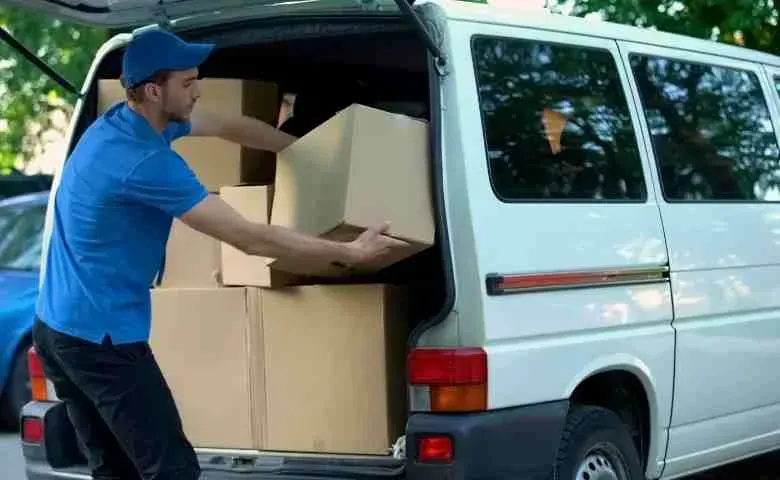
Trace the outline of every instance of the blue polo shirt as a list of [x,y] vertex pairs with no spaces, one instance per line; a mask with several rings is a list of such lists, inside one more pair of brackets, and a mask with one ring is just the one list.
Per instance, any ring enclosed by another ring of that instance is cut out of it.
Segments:
[[173,217],[180,217],[209,194],[184,159],[169,147],[172,141],[190,133],[190,124],[172,123],[161,135],[143,118],[122,102],[109,109],[87,129],[64,166],[55,202],[51,237],[37,309],[38,317],[54,330],[100,344],[108,334],[114,344],[148,341],[150,330],[150,288],[160,270]]

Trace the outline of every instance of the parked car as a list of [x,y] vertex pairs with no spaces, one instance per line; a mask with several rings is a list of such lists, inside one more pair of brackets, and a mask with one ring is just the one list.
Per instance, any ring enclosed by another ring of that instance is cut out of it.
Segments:
[[29,377],[27,371],[27,352],[31,344],[30,335],[38,289],[38,274],[41,252],[41,243],[48,193],[44,191],[22,195],[0,201],[0,421],[5,428],[17,427],[21,408],[31,397]]
[[48,174],[27,175],[19,171],[14,170],[10,175],[4,175],[0,176],[0,200],[11,198],[21,195],[47,190],[51,188],[52,180],[53,176]]

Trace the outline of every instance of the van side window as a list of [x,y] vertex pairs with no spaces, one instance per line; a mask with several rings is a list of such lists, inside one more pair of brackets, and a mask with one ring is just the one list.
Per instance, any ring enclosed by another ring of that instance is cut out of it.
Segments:
[[775,84],[775,88],[778,94],[779,97],[780,95],[780,76],[775,76],[774,79]]
[[645,201],[646,192],[641,161],[626,99],[613,55],[607,50],[562,45],[508,38],[476,36],[471,41],[491,181],[496,195],[504,201]]
[[630,58],[644,108],[660,173],[663,193],[667,200],[700,201],[778,201],[780,196],[774,186],[780,179],[780,155],[767,104],[757,75],[752,72],[723,67],[636,54],[632,54]]

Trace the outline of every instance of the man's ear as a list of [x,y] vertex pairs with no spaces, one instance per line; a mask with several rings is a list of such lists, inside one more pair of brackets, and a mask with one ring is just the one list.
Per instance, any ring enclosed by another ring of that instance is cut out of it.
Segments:
[[162,86],[157,84],[153,82],[149,82],[144,85],[145,98],[152,101],[159,102],[162,100]]

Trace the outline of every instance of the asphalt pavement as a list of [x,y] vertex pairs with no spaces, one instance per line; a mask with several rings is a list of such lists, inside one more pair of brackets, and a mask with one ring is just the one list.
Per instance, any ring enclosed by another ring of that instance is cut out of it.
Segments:
[[10,434],[4,433],[0,435],[0,471],[4,480],[26,480],[24,474],[24,464],[20,446],[19,445],[19,435],[14,433]]
[[[715,470],[682,480],[780,480],[780,453],[760,457],[733,465],[728,467]],[[25,480],[23,460],[19,443],[18,433],[8,433],[2,432],[0,436],[0,478],[4,480]]]

